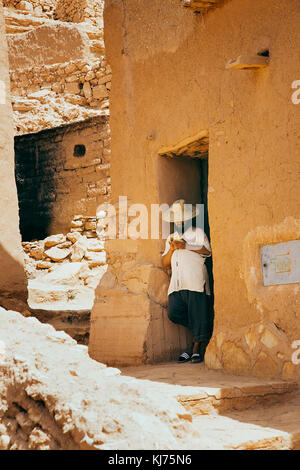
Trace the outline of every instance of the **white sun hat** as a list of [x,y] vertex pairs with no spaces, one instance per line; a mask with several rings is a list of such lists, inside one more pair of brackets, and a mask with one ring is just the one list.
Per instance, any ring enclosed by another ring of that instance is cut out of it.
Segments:
[[179,199],[174,202],[169,209],[163,212],[162,219],[167,222],[182,222],[193,218],[197,216],[200,212],[199,208],[191,204],[187,204],[184,199]]

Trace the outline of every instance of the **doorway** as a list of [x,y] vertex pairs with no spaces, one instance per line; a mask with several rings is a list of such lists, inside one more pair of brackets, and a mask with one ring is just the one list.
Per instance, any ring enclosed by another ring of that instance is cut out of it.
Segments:
[[[158,172],[160,203],[166,203],[170,206],[175,200],[184,199],[187,204],[204,204],[204,214],[203,229],[211,244],[208,193],[209,171],[209,145],[208,132],[205,131],[199,135],[169,148],[164,148],[159,152],[158,167]],[[213,268],[213,253],[212,256],[206,259],[206,264],[208,273],[210,290],[211,294],[209,297],[210,301],[211,332],[213,331],[214,309],[214,291]],[[183,349],[181,343],[180,347]]]

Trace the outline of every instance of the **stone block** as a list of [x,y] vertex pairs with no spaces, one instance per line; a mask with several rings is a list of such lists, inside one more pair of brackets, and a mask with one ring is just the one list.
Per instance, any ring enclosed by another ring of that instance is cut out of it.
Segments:
[[290,380],[295,379],[296,375],[296,369],[295,365],[291,362],[285,362],[282,369],[282,379],[286,380]]
[[70,83],[66,83],[65,86],[64,92],[67,93],[75,94],[80,94],[81,88],[80,90],[79,83],[75,81],[76,82]]
[[109,94],[107,88],[103,85],[99,85],[93,88],[93,98],[96,100],[108,97]]
[[261,337],[261,342],[269,349],[271,349],[279,344],[279,342],[275,335],[274,335],[267,329],[265,329]]
[[56,261],[58,262],[63,260],[70,256],[71,252],[71,250],[69,249],[60,249],[56,247],[53,247],[48,250],[45,251],[45,255],[51,259],[51,260]]
[[237,346],[234,343],[226,341],[222,346],[222,359],[225,370],[229,371],[236,374],[244,374],[249,372],[251,365],[251,359],[241,348]]
[[33,6],[30,2],[23,0],[17,4],[17,9],[33,13]]
[[92,267],[104,265],[106,264],[106,253],[104,252],[94,253],[96,252],[91,252],[87,251],[85,255],[85,259],[88,261],[89,267]]
[[245,340],[251,350],[254,350],[255,346],[256,348],[257,340],[257,335],[254,330],[249,330],[245,335]]
[[257,361],[256,361],[252,370],[252,374],[256,377],[261,378],[272,378],[277,376],[278,374],[278,367],[276,363],[269,355],[264,352],[261,352],[258,356]]
[[62,234],[58,234],[56,235],[52,235],[48,237],[44,240],[44,245],[46,250],[47,249],[53,247],[66,241],[66,237]]
[[218,358],[216,345],[214,341],[211,341],[206,350],[205,357],[205,364],[208,368],[213,369],[222,369],[222,364],[219,358]]

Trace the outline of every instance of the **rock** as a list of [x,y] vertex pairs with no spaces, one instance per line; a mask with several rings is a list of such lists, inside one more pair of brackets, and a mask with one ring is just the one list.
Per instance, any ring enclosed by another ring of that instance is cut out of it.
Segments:
[[105,85],[99,85],[93,88],[93,98],[97,100],[100,99],[108,97],[109,94],[107,89]]
[[84,234],[87,238],[97,238],[97,232],[95,231],[84,231],[83,235]]
[[85,276],[84,281],[85,285],[86,285],[94,289],[96,289],[100,282],[105,272],[105,266],[100,266],[102,267],[95,267],[91,270],[89,269]]
[[58,447],[55,441],[52,436],[51,436],[39,427],[35,427],[29,437],[28,445],[30,450],[54,450],[58,448]]
[[96,225],[97,227],[96,221],[87,221],[85,224],[85,230],[90,231],[88,230],[96,231]]
[[257,360],[252,370],[252,374],[256,377],[261,378],[266,378],[264,379],[276,377],[278,373],[278,367],[274,360],[267,354],[265,352],[261,352],[258,356]]
[[210,369],[222,369],[222,364],[217,355],[216,344],[212,341],[211,341],[208,346],[206,350],[205,357],[205,365]]
[[89,266],[90,267],[105,265],[106,263],[106,253],[104,252],[94,253],[96,252],[87,252],[85,256],[85,258],[89,263],[88,262]]
[[0,437],[0,450],[6,450],[8,449],[10,444],[10,440],[11,440],[9,435],[7,434],[1,434]]
[[33,12],[33,5],[30,3],[26,1],[23,0],[18,3],[20,4],[17,4],[17,9],[30,12]]
[[45,248],[50,248],[62,243],[66,241],[66,237],[62,234],[57,234],[59,235],[53,235],[48,237],[44,240],[44,244]]
[[83,238],[80,232],[71,232],[67,234],[66,237],[69,240],[73,243],[75,243],[82,238]]
[[40,6],[38,6],[34,8],[34,14],[38,16],[42,15],[43,13],[42,7]]
[[93,80],[96,76],[94,72],[92,70],[88,72],[85,77],[85,81],[89,81]]
[[241,348],[230,342],[225,342],[222,346],[222,358],[225,370],[229,371],[236,374],[244,374],[250,371],[251,363],[251,359]]
[[83,91],[84,95],[87,100],[91,100],[92,98],[92,90],[89,82],[85,82],[83,86]]
[[295,365],[291,362],[285,362],[282,369],[282,377],[284,380],[288,380],[295,379],[296,375],[296,370]]
[[70,82],[65,84],[65,90],[64,88],[65,93],[68,93],[75,94],[75,95],[80,93],[80,89],[79,84],[78,82]]
[[271,349],[276,346],[277,346],[279,342],[277,338],[268,330],[266,329],[263,333],[261,338],[261,342],[269,349]]
[[45,255],[49,257],[51,260],[59,262],[67,258],[71,254],[71,250],[69,249],[60,249],[56,247],[53,247],[46,251],[45,250]]
[[28,416],[26,412],[19,412],[16,416],[16,420],[19,425],[26,434],[30,433],[32,430],[34,426],[34,424]]
[[254,330],[249,330],[245,335],[245,340],[251,350],[253,350],[255,347],[257,343],[257,336]]
[[60,83],[53,83],[51,88],[53,92],[58,93],[56,94],[62,93],[63,89],[62,91],[62,84]]
[[92,239],[88,239],[87,248],[88,251],[97,252],[103,251],[104,249],[104,242],[97,239],[96,239],[90,238]]
[[71,227],[75,228],[82,227],[83,225],[83,224],[82,220],[73,220],[71,224]]
[[37,263],[36,268],[41,270],[45,269],[49,269],[54,265],[51,262],[47,261],[41,261]]
[[37,260],[41,260],[42,259],[44,255],[44,251],[42,247],[36,246],[32,248],[31,248],[29,252],[30,256],[35,259]]
[[84,274],[87,270],[87,266],[79,262],[75,262],[73,263],[66,263],[56,266],[54,270],[50,273],[43,277],[43,282],[50,284],[67,285],[72,286],[76,286],[79,282],[79,276]]
[[46,98],[48,98],[49,94],[49,90],[44,89],[39,91],[38,91],[34,93],[28,94],[27,97],[29,99],[33,99],[38,100],[42,102],[45,102]]
[[80,239],[75,243],[73,245],[71,249],[71,261],[74,262],[78,262],[82,260],[85,254],[87,249],[87,245],[86,241],[83,237]]
[[29,101],[25,99],[13,99],[12,104],[14,112],[15,111],[23,112],[27,112],[32,110],[35,109],[35,105],[34,100],[31,100]]
[[72,242],[68,240],[66,240],[66,241],[55,246],[58,248],[64,249],[65,248],[70,248],[72,246]]

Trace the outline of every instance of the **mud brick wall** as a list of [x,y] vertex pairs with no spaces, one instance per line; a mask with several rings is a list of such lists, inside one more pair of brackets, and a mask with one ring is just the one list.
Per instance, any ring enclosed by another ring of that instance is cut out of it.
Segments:
[[79,60],[52,66],[32,67],[29,69],[12,70],[10,74],[12,95],[23,96],[28,96],[41,90],[45,89],[53,91],[58,94],[65,94],[72,95],[74,104],[97,107],[103,99],[108,99],[112,76],[110,68],[104,57],[90,62]]
[[20,220],[20,228],[23,240],[42,239],[49,235],[57,233],[68,233],[70,222],[75,214],[90,215],[96,214],[97,205],[110,199],[110,180],[109,176],[110,160],[110,142],[108,118],[103,116],[79,123],[24,136],[15,137],[16,178],[18,191]]

